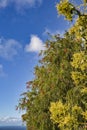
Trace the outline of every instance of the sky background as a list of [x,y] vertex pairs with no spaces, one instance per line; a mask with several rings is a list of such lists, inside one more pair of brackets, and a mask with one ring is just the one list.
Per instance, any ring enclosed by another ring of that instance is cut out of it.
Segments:
[[0,0],[0,125],[4,125],[11,124],[9,125],[16,124],[20,124],[20,117],[21,113],[15,110],[15,107],[18,103],[18,101],[22,92],[26,91],[26,82],[33,79],[34,66],[38,64],[38,54],[40,50],[45,49],[44,46],[45,41],[48,37],[46,33],[47,32],[51,32],[49,33],[54,34],[58,33],[63,34],[65,29],[69,28],[69,23],[64,21],[64,17],[59,17],[56,10],[56,3],[60,1],[56,0]]

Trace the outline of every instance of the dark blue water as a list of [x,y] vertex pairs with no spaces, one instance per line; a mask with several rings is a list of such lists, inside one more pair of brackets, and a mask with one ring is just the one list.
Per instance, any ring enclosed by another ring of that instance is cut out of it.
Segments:
[[0,126],[0,130],[26,130],[26,127],[22,126]]

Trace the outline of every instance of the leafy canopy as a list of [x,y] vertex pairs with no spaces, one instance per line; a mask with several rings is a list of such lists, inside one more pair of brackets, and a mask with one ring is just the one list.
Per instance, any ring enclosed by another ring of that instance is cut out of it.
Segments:
[[[62,1],[57,5],[57,9],[59,12],[61,14],[65,16],[67,20],[73,20],[73,18],[76,14],[77,15],[74,25],[68,30],[69,34],[73,36],[74,34],[75,38],[75,39],[78,43],[78,45],[74,40],[74,44],[77,44],[76,46],[76,50],[73,55],[72,58],[71,64],[72,68],[71,73],[71,77],[75,86],[68,90],[66,95],[66,99],[65,103],[61,100],[62,101],[58,100],[57,102],[53,103],[51,103],[50,110],[51,114],[51,118],[55,124],[58,124],[58,126],[60,129],[61,130],[74,130],[72,129],[78,130],[81,126],[82,130],[84,126],[87,121],[87,11],[85,7],[84,10],[76,9],[76,7],[68,1],[66,0],[67,1]],[[87,6],[87,1],[84,1],[84,6]],[[63,109],[62,113],[61,114],[61,109]],[[62,108],[59,107],[61,106]],[[86,129],[85,127],[84,130]]]
[[78,127],[83,127],[83,124],[87,122],[87,14],[86,10],[87,0],[83,1],[83,2],[82,6],[77,6],[72,3],[71,4],[69,0],[61,0],[59,4],[56,5],[59,14],[64,15],[67,20],[71,21],[75,18],[75,21],[73,25],[69,28],[67,32],[66,31],[64,35],[62,38],[59,34],[51,37],[50,39],[46,41],[45,45],[47,50],[41,51],[41,60],[39,61],[39,65],[35,67],[34,73],[35,77],[32,81],[27,82],[27,90],[22,96],[20,100],[19,105],[18,107],[23,110],[25,110],[25,114],[22,115],[23,120],[26,122],[27,128],[29,130],[77,130],[80,128]]

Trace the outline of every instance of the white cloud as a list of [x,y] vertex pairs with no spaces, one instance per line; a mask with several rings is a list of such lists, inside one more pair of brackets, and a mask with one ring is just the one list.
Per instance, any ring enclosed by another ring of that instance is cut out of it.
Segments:
[[42,2],[42,0],[0,0],[0,8],[4,8],[10,4],[14,4],[16,7],[17,8],[28,7],[32,7],[36,5],[36,3],[41,4]]
[[0,57],[7,59],[11,59],[16,55],[18,54],[18,49],[22,48],[21,47],[20,43],[17,41],[13,39],[8,39],[0,38]]
[[0,125],[22,125],[22,119],[21,118],[13,117],[0,117]]
[[43,42],[39,37],[35,35],[31,35],[30,43],[26,45],[25,50],[27,52],[38,52],[45,49],[45,46]]
[[3,66],[4,65],[0,64],[0,77],[1,77],[5,76],[4,69],[3,71]]

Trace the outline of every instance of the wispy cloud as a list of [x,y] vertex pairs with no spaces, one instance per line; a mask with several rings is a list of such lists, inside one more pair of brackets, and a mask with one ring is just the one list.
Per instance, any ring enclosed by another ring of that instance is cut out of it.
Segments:
[[35,35],[31,35],[30,43],[25,46],[25,51],[28,52],[38,52],[45,49],[45,46],[43,42],[39,37]]
[[47,33],[50,33],[52,35],[60,34],[62,37],[65,32],[64,30],[53,30],[46,28],[45,27],[45,32],[44,30],[43,35],[47,35]]
[[5,8],[8,4],[8,0],[0,0],[0,8]]
[[11,59],[16,55],[18,54],[18,51],[21,47],[20,43],[17,41],[13,39],[10,39],[0,38],[0,57],[7,59]]
[[0,125],[22,125],[22,121],[21,118],[13,117],[0,117]]
[[3,69],[3,65],[1,63],[0,65],[0,77],[6,76],[5,75],[5,73]]
[[35,6],[37,4],[41,4],[42,2],[42,0],[0,0],[0,8],[4,8],[11,4],[14,4],[16,8],[20,8],[31,7]]

